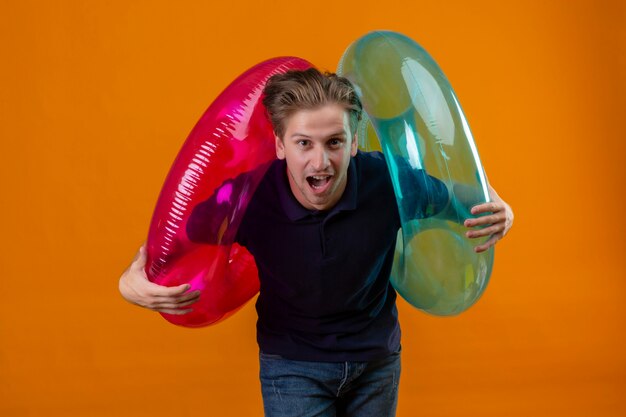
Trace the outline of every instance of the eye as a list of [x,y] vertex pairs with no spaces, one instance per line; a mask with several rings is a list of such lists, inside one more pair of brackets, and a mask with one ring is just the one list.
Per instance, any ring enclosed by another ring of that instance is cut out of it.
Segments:
[[342,142],[343,144],[343,139],[341,138],[332,138],[328,141],[328,145],[331,147],[336,147],[334,148],[341,146]]
[[305,147],[309,145],[310,141],[306,139],[301,139],[297,141],[296,144],[301,147]]

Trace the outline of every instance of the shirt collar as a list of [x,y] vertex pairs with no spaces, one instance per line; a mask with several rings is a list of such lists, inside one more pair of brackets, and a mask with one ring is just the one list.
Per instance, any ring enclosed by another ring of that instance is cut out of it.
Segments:
[[[300,204],[292,193],[287,176],[287,169],[285,160],[277,160],[274,167],[273,173],[275,182],[278,192],[280,203],[287,217],[292,221],[301,220],[308,216],[312,216],[321,213],[320,211],[307,209]],[[354,156],[352,157],[349,164],[347,182],[344,192],[337,204],[328,211],[330,213],[355,209],[357,204],[357,185],[358,181],[356,165]]]

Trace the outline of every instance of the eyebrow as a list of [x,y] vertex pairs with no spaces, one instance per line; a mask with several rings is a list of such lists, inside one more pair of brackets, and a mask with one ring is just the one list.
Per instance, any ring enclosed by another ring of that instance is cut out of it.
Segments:
[[[297,132],[292,133],[289,138],[300,137],[309,138],[310,140],[311,136],[301,133]],[[338,131],[327,136],[330,137],[335,137],[339,136],[346,137],[346,135],[345,131],[341,130],[342,131]]]

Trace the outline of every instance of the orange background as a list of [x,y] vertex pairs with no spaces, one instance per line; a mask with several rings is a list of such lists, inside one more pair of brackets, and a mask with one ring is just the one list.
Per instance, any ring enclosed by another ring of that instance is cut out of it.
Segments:
[[400,302],[404,357],[398,416],[626,416],[626,343],[624,182],[625,178],[626,10],[618,1],[415,1],[308,2],[239,0],[226,2],[108,1],[2,2],[0,9],[0,139],[1,216],[3,237],[0,242],[0,416],[260,416],[261,412],[253,304],[221,324],[196,331],[172,326],[155,313],[128,305],[118,294],[117,279],[145,237],[157,195],[174,156],[197,119],[212,100],[237,75],[259,61],[282,54],[305,57],[323,68],[334,69],[343,50],[356,38],[375,28],[401,31],[420,42],[442,66],[464,107],[492,184],[515,209],[516,223],[508,238],[498,246],[492,282],[480,302],[462,316],[446,319],[430,317]]

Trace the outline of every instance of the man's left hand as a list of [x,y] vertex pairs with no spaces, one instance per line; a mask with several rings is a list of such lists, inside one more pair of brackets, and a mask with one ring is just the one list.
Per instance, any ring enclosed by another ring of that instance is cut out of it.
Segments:
[[469,238],[480,238],[486,236],[491,236],[486,242],[474,248],[475,252],[479,253],[487,250],[506,235],[512,226],[514,218],[513,212],[510,206],[504,201],[499,196],[493,188],[489,185],[489,190],[491,202],[480,204],[472,207],[471,212],[474,215],[479,215],[483,213],[491,213],[486,215],[475,218],[465,220],[464,225],[469,228],[480,226],[485,226],[480,229],[467,231],[465,235]]

